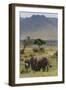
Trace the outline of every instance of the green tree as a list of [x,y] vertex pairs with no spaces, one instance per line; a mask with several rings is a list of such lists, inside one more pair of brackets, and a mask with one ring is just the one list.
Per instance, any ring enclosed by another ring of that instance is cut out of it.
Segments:
[[35,41],[34,39],[34,44],[37,45],[38,45],[40,51],[41,44],[42,45],[47,43],[43,40],[41,39],[40,39],[36,39]]

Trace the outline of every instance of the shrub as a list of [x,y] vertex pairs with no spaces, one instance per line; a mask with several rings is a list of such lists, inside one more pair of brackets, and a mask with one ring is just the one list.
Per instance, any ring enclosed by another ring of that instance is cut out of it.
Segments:
[[28,70],[25,69],[21,70],[20,74],[21,73],[27,73],[27,71]]
[[24,50],[22,48],[20,51],[20,54],[24,54]]
[[41,47],[40,50],[41,52],[45,52],[45,49]]
[[29,56],[25,55],[24,58],[27,58]]
[[23,68],[25,69],[22,69],[20,73],[22,74],[26,73],[29,73],[30,71],[30,70]]
[[34,54],[30,54],[29,57],[32,57],[33,55]]
[[40,51],[36,48],[33,48],[34,53],[35,52],[36,52]]
[[22,61],[24,61],[24,59],[22,58],[19,59]]

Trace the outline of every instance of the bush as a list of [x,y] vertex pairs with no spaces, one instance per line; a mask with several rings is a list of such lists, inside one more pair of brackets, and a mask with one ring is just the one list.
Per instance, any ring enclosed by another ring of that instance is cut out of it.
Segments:
[[31,54],[28,56],[31,57],[35,55]]
[[34,53],[35,52],[36,52],[40,51],[36,48],[33,48]]
[[42,52],[45,52],[45,49],[44,48],[40,48],[41,53]]
[[24,50],[22,48],[20,51],[20,54],[24,54]]
[[20,73],[27,73],[27,70],[24,69],[23,71],[22,69]]
[[29,69],[24,69],[26,68],[22,69],[20,73],[22,74],[27,73],[31,72],[30,71]]
[[24,59],[22,58],[19,60],[24,61]]
[[27,58],[29,56],[25,55],[24,58]]

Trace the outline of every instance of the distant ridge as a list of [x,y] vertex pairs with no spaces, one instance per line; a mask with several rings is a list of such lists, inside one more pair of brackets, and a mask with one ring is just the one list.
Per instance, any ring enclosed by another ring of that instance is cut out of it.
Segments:
[[23,39],[28,36],[32,37],[33,38],[38,38],[39,37],[46,40],[57,40],[57,32],[58,24],[57,26],[58,21],[57,18],[50,18],[43,15],[32,15],[31,17],[25,18],[20,17],[20,35],[21,39]]

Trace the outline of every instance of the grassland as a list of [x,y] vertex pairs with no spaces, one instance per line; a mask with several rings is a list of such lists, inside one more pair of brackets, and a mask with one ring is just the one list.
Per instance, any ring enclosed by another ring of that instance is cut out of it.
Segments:
[[[44,48],[44,51],[40,52],[35,52],[31,49],[33,48],[27,48],[29,47],[26,48],[24,54],[20,54],[20,78],[27,77],[39,77],[52,76],[57,76],[58,72],[58,63],[57,56],[54,54],[57,50],[56,46],[51,46]],[[48,72],[46,71],[43,72],[42,70],[38,71],[34,71],[30,68],[28,71],[25,67],[25,62],[24,64],[25,60],[26,60],[30,59],[31,55],[33,55],[39,57],[47,57],[49,61],[52,66],[51,69],[50,67]]]

